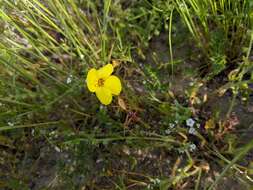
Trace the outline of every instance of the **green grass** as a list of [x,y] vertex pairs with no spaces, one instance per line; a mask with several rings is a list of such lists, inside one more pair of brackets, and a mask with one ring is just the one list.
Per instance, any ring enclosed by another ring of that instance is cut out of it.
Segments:
[[[252,55],[252,39],[253,5],[250,0],[235,1],[229,0],[140,0],[18,0],[0,1],[0,152],[0,189],[158,189],[162,190],[173,189],[224,189],[229,182],[233,181],[229,188],[241,187],[251,189],[253,181],[250,174],[252,162],[252,120],[250,116],[252,107],[252,84],[253,78]],[[85,79],[89,69],[98,68],[109,63],[118,63],[114,73],[121,79],[123,90],[119,97],[115,97],[109,106],[102,106],[94,94],[88,91]],[[221,102],[224,97],[227,103],[216,110],[212,105]],[[191,117],[195,122],[193,127],[186,126]],[[238,113],[239,109],[244,110],[242,114]]]

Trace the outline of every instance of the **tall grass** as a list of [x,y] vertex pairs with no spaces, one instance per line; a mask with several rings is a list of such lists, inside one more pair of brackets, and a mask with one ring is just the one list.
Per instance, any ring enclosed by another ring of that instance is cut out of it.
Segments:
[[181,16],[194,38],[205,53],[210,63],[210,72],[214,75],[218,74],[228,66],[230,65],[237,64],[242,60],[242,56],[245,55],[244,48],[248,46],[248,42],[250,38],[250,31],[252,27],[252,3],[248,0],[239,1],[221,0],[206,0],[202,1],[198,0],[175,0],[179,12]]

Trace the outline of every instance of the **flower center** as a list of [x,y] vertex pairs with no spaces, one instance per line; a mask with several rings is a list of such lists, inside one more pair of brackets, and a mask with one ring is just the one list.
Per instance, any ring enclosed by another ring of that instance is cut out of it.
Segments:
[[104,84],[105,80],[101,78],[101,79],[98,80],[98,86],[100,87],[104,86]]

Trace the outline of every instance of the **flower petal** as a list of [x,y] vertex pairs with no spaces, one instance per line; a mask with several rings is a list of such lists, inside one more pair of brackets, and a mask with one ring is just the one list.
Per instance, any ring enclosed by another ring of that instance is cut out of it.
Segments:
[[113,70],[113,65],[112,64],[108,64],[104,66],[98,70],[98,74],[99,78],[107,78],[112,74]]
[[97,70],[93,68],[94,69],[89,70],[89,72],[88,72],[86,80],[88,89],[92,92],[95,92],[97,88],[96,86],[98,79],[98,74]]
[[111,103],[112,99],[112,94],[109,89],[107,89],[103,87],[100,87],[96,89],[96,95],[102,104],[107,105]]
[[117,95],[119,95],[122,89],[121,82],[119,78],[113,75],[111,76],[110,77],[106,79],[104,86],[106,88],[110,90],[112,94]]

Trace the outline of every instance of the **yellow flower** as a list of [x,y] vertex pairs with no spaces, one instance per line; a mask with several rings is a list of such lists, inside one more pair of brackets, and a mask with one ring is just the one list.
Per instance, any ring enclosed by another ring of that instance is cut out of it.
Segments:
[[112,95],[119,95],[122,89],[121,83],[118,77],[111,75],[113,72],[113,66],[112,64],[108,64],[103,67],[97,70],[93,68],[89,70],[86,80],[89,91],[94,92],[95,92],[97,97],[100,101],[102,104],[107,105],[111,103],[112,99]]

